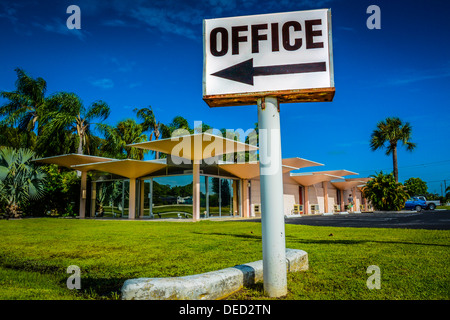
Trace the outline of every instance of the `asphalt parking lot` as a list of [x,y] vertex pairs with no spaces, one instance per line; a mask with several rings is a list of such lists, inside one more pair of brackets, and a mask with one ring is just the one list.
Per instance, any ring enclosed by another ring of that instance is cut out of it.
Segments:
[[450,210],[426,210],[428,211],[405,213],[355,213],[343,214],[308,216],[286,218],[284,223],[289,224],[319,226],[354,227],[379,228],[397,228],[418,229],[441,230],[450,230]]

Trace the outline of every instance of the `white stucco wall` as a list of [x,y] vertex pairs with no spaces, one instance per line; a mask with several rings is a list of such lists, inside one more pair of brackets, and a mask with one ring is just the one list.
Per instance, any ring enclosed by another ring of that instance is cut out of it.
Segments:
[[299,202],[299,187],[298,185],[290,184],[284,184],[283,188],[284,208],[284,215],[286,215],[291,214],[293,209],[294,209],[294,204],[298,204]]
[[[337,189],[329,182],[326,182],[328,191],[328,208],[325,208],[325,195],[322,181],[319,183],[303,188],[308,188],[308,197],[310,205],[315,204],[319,204],[319,213],[329,212],[330,213],[334,212],[334,206],[336,205],[341,206],[337,199],[337,193],[341,191]],[[300,204],[299,195],[299,189],[300,185],[296,184],[295,181],[285,174],[283,178],[284,183],[283,188],[284,209],[283,214],[287,215],[291,214],[295,204]],[[260,180],[251,180],[251,195],[250,200],[252,205],[251,207],[253,212],[253,204],[261,204],[260,193]],[[344,202],[346,206],[348,203],[348,198],[349,194],[352,194],[355,202],[355,210],[359,211],[361,203],[361,192],[357,189],[355,194],[353,189],[344,191]],[[303,204],[305,204],[305,199],[303,199]]]

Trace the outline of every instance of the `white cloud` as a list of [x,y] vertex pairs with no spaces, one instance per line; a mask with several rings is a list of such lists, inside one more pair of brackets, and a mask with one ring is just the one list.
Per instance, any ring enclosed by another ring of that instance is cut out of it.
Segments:
[[114,64],[114,70],[120,72],[131,72],[136,64],[136,62],[132,61],[127,61],[129,60],[124,61],[120,60],[119,59],[115,57],[111,57],[109,60],[109,61],[113,66]]
[[118,19],[111,19],[109,20],[105,20],[102,24],[105,26],[120,27],[127,26],[127,24],[124,20]]
[[92,85],[103,89],[109,89],[114,87],[114,83],[111,79],[105,78],[101,78],[103,79],[94,80],[90,82]]
[[[300,10],[322,7],[326,7],[332,0],[206,0],[180,0],[132,0],[128,1],[118,0],[101,1],[97,0],[78,0],[77,4],[81,9],[81,14],[100,18],[99,24],[108,27],[135,27],[146,26],[150,32],[158,31],[163,34],[176,34],[190,39],[201,40],[201,27],[203,19],[235,16],[237,9],[241,10],[241,14],[252,14],[256,11],[277,12]],[[48,31],[63,33],[62,29],[53,24],[47,27]]]
[[66,23],[66,21],[59,18],[53,18],[51,21],[44,23],[33,22],[32,25],[35,27],[37,27],[49,32],[51,32],[63,35],[69,35],[74,36],[83,41],[84,41],[87,34],[87,32],[81,29],[68,29]]
[[403,77],[395,79],[392,79],[386,84],[395,86],[406,85],[417,82],[429,80],[445,78],[450,77],[450,72],[440,72],[442,73],[430,74],[421,74],[419,73],[414,75],[408,76]]

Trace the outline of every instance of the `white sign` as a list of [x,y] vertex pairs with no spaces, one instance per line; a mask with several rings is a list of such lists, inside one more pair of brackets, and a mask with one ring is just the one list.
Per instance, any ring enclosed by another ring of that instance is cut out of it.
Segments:
[[334,87],[331,42],[331,13],[329,9],[316,10],[249,16],[204,20],[204,53],[203,94],[204,98],[220,95],[253,94],[260,92],[274,92],[290,90],[329,88]]

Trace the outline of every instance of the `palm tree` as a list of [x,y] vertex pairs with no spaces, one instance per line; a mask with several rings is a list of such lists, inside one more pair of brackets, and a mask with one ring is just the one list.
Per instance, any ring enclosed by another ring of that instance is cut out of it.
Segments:
[[[150,105],[148,108],[134,109],[138,118],[142,119],[141,127],[142,126],[144,131],[150,131],[149,140],[150,142],[154,136],[155,141],[161,138],[170,138],[174,132],[178,129],[182,129],[186,130],[191,133],[194,131],[190,128],[187,120],[181,116],[175,116],[170,124],[166,125],[160,122],[156,121],[155,115]],[[160,152],[155,152],[155,159],[159,159],[160,155]]]
[[169,138],[173,136],[185,134],[186,132],[190,133],[194,133],[194,129],[191,129],[188,122],[184,117],[180,116],[175,116],[172,120],[172,122],[166,125],[161,125],[162,137],[163,138]]
[[[162,133],[161,131],[162,123],[156,121],[155,115],[153,111],[151,105],[147,108],[142,108],[140,109],[136,108],[132,111],[136,112],[137,117],[142,120],[141,127],[142,125],[143,132],[148,131],[151,133],[149,135],[147,140],[152,141],[153,136],[156,140],[160,139]],[[155,152],[155,159],[159,159],[159,152]]]
[[[185,130],[193,134],[193,130],[189,126],[188,121],[184,117],[180,116],[175,116],[170,124],[167,125],[160,122],[156,121],[155,115],[150,105],[148,108],[134,109],[138,118],[142,119],[141,125],[144,131],[150,131],[149,140],[150,142],[154,136],[155,141],[161,138],[170,138],[174,134],[176,134],[176,130],[181,129]],[[155,159],[160,159],[160,152],[155,152]]]
[[376,131],[375,129],[371,135],[370,146],[372,151],[386,148],[386,155],[392,154],[393,158],[393,172],[396,183],[398,181],[398,174],[397,151],[397,145],[399,141],[405,146],[407,151],[413,151],[417,145],[411,142],[412,126],[407,122],[403,123],[400,119],[396,117],[391,118],[387,118],[383,121],[378,122]]
[[144,127],[133,119],[128,119],[121,121],[114,127],[102,123],[99,127],[104,134],[106,139],[103,147],[103,151],[110,155],[121,158],[143,160],[146,150],[127,146],[130,144],[147,141],[147,137],[144,133]]
[[15,149],[7,147],[0,147],[0,200],[6,201],[6,213],[8,217],[11,216],[15,217],[20,214],[20,210],[29,200],[38,199],[44,195],[44,191],[46,174],[40,168],[36,168],[31,162],[34,157],[34,152],[28,149]]
[[180,116],[175,116],[172,121],[168,126],[172,133],[172,135],[175,130],[184,130],[190,133],[194,133],[194,130],[190,128],[188,121],[184,117]]
[[43,78],[39,77],[35,79],[31,77],[22,69],[16,68],[17,79],[15,85],[17,90],[9,92],[5,91],[0,92],[0,97],[1,97],[10,101],[0,107],[0,125],[9,125],[7,126],[18,125],[19,130],[31,132],[34,131],[37,125],[37,135],[39,135],[41,127],[39,122],[42,112],[47,100],[45,96],[47,88],[47,83]]
[[[49,141],[59,133],[64,132],[76,133],[78,140],[77,154],[83,154],[85,147],[90,155],[89,143],[92,133],[92,125],[98,125],[108,117],[110,113],[110,108],[106,103],[100,100],[92,103],[88,109],[85,108],[81,100],[76,94],[72,93],[61,92],[52,96],[49,100],[46,114],[44,119],[43,134],[46,138],[42,141]],[[99,122],[93,122],[97,120]]]
[[136,112],[136,114],[139,119],[143,119],[141,125],[144,131],[150,131],[149,140],[150,142],[152,139],[153,133],[156,141],[160,136],[159,127],[161,123],[156,121],[154,112],[153,111],[151,106],[147,107],[149,108],[142,108],[140,109],[136,108],[132,111]]

